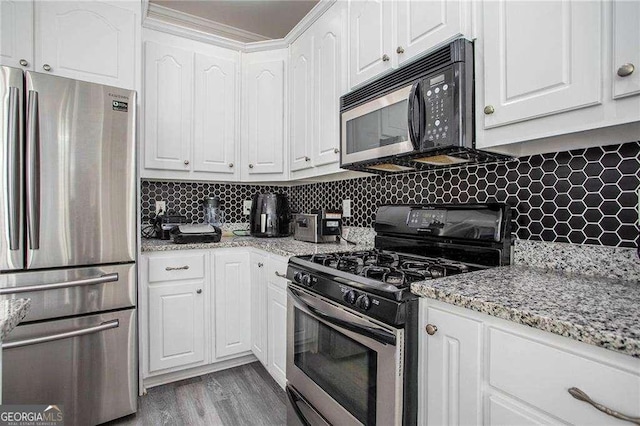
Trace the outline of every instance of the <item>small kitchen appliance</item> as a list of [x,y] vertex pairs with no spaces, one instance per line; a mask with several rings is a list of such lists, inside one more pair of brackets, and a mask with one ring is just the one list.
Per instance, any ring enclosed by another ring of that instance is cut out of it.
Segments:
[[208,197],[203,200],[205,217],[205,223],[209,224],[216,227],[221,227],[224,223],[224,212],[220,206],[220,197]]
[[285,237],[290,235],[290,231],[291,213],[287,194],[277,193],[258,193],[253,196],[250,214],[250,234],[255,237]]
[[331,210],[323,209],[321,210],[313,211],[309,214],[296,214],[294,221],[294,239],[304,241],[315,243],[333,243],[338,241],[341,235],[342,227],[342,212],[338,210]]
[[348,425],[417,425],[418,344],[418,297],[411,293],[410,286],[413,282],[435,279],[510,264],[510,207],[500,204],[477,205],[384,205],[377,210],[375,226],[376,234],[374,250],[310,255],[291,257],[287,271],[288,278],[286,388],[288,398],[287,425],[331,424]]
[[166,214],[160,214],[156,216],[153,220],[156,238],[163,240],[171,240],[171,232],[175,227],[179,225],[188,223],[188,219],[185,216],[173,214],[169,214],[170,212]]
[[172,229],[171,234],[174,243],[179,244],[202,243],[213,243],[221,241],[222,232],[220,228],[209,224],[187,224],[185,225],[178,225]]

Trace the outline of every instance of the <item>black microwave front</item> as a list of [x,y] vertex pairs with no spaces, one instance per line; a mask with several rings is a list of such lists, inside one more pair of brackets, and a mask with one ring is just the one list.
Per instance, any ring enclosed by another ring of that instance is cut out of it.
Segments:
[[454,162],[467,162],[468,158],[457,158],[449,154],[473,149],[473,46],[469,40],[457,39],[451,43],[356,90],[341,97],[341,168],[365,171],[395,171],[412,170],[411,162],[421,161],[425,164],[431,162],[437,165]]

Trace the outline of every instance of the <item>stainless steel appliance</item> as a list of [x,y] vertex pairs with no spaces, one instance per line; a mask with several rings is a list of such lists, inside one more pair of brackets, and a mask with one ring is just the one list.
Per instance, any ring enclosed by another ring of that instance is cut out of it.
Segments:
[[31,298],[32,306],[26,318],[3,343],[3,404],[63,404],[66,424],[98,424],[136,411],[137,384],[136,289],[136,189],[135,168],[136,92],[5,67],[0,67],[0,132],[2,140],[0,152],[0,298]]
[[294,239],[304,241],[315,243],[326,243],[337,242],[341,236],[342,226],[342,211],[328,210],[324,209],[307,214],[296,214],[294,218]]
[[288,424],[392,425],[414,425],[417,421],[417,383],[418,301],[408,288],[412,282],[434,279],[509,264],[510,260],[510,210],[506,205],[488,204],[484,205],[417,205],[383,206],[377,210],[375,229],[377,233],[374,250],[292,257],[288,266],[287,365]]
[[473,116],[473,46],[470,41],[459,39],[368,84],[341,97],[341,168],[372,172],[388,173],[419,170],[468,162],[485,162],[508,158],[502,155],[475,150]]
[[289,236],[290,232],[291,212],[287,195],[282,193],[263,193],[261,194],[255,194],[252,199],[252,203],[250,213],[250,234],[255,237],[282,237]]

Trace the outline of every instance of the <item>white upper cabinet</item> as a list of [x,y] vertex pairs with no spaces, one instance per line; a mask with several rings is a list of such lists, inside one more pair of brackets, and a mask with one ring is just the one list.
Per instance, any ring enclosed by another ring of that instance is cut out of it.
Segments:
[[135,55],[139,31],[139,16],[140,4],[136,2],[105,2],[37,1],[35,5],[35,70],[39,72],[51,72],[60,76],[131,89],[136,87],[136,76]]
[[397,45],[394,52],[398,54],[399,64],[420,55],[447,40],[461,36],[464,32],[468,16],[467,8],[464,0],[417,1],[403,0],[397,2]]
[[542,116],[585,107],[599,103],[601,99],[601,69],[600,64],[602,31],[600,2],[562,1],[531,1],[515,2],[500,0],[483,3],[484,28],[482,35],[484,42],[484,55],[479,59],[484,65],[484,129],[537,118]]
[[236,61],[224,58],[195,53],[194,129],[194,144],[193,171],[210,172],[235,176],[237,168],[235,164],[237,143],[236,145],[238,95],[236,84]]
[[32,70],[33,68],[34,49],[33,44],[33,2],[29,1],[20,1],[4,0],[0,2],[0,64],[18,68]]
[[243,58],[244,77],[243,92],[242,139],[243,164],[242,172],[243,180],[284,180],[288,178],[285,167],[285,67],[287,52],[286,48],[267,52],[246,53]]
[[313,71],[313,52],[314,38],[312,33],[308,32],[296,40],[290,47],[290,106],[290,124],[291,128],[289,140],[291,157],[290,170],[294,171],[308,168],[313,166],[311,155],[313,136],[313,128],[312,124],[314,107],[313,94],[315,83]]
[[190,169],[191,146],[193,87],[193,54],[185,50],[153,42],[147,41],[144,47],[145,86],[144,95],[144,122],[145,168],[182,171],[187,173]]
[[640,1],[617,1],[613,3],[612,44],[612,59],[611,70],[613,77],[613,98],[617,99],[627,96],[640,94]]
[[394,29],[393,14],[394,3],[390,1],[378,0],[364,0],[349,2],[349,85],[353,87],[373,78],[377,75],[391,69],[396,60],[396,55],[392,54],[393,44],[393,33]]

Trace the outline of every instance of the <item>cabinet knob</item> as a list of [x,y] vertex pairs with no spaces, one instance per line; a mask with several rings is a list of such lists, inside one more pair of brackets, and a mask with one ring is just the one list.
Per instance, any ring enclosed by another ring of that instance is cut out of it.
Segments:
[[623,65],[617,70],[617,75],[621,77],[626,77],[630,75],[634,72],[635,68],[635,66],[631,63],[627,63]]
[[228,166],[229,168],[233,168],[234,167],[234,163],[229,163]]
[[433,335],[438,331],[437,326],[431,324],[427,324],[425,328],[428,335]]
[[184,160],[184,164],[187,165],[191,164],[190,163],[189,160]]
[[49,64],[44,64],[43,66],[43,70],[48,71],[46,72],[50,72],[52,69],[52,68]]
[[311,158],[307,156],[305,156],[305,161],[308,162],[312,159]]
[[336,154],[340,153],[340,150],[338,148],[334,148],[334,153]]
[[249,164],[248,166],[250,169],[254,168],[254,165],[253,164]]
[[28,61],[24,59],[20,59],[19,62],[20,65],[24,67],[28,66],[29,65]]
[[201,294],[202,293],[202,289],[197,289],[196,292],[197,294]]
[[495,112],[495,108],[491,105],[488,105],[484,107],[484,112],[486,115],[490,115],[494,113]]
[[261,268],[265,265],[264,264],[260,262],[256,265],[260,268]]
[[402,46],[398,46],[396,50],[397,53],[399,54],[403,54],[405,51],[403,47]]
[[383,54],[382,59],[382,61],[387,62],[391,59],[390,58],[387,54]]

